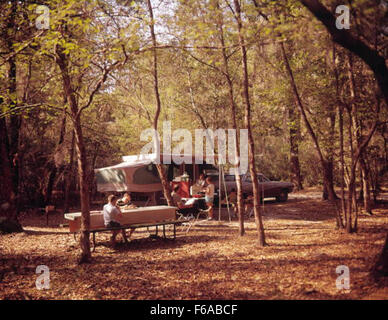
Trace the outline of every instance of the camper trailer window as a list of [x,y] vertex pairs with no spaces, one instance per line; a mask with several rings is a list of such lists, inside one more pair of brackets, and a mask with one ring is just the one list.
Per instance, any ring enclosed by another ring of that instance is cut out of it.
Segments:
[[149,166],[143,167],[141,167],[136,170],[133,175],[133,180],[134,184],[144,185],[160,183],[160,179],[156,168],[154,165],[149,165],[151,166],[151,170],[149,170]]
[[97,171],[95,174],[97,184],[117,183],[125,183],[125,176],[122,170],[104,169],[106,170]]

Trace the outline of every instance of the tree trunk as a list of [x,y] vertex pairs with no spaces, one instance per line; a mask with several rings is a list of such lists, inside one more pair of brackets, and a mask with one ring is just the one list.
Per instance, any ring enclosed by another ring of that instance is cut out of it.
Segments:
[[295,100],[295,103],[298,107],[306,126],[311,137],[319,157],[323,172],[323,180],[326,187],[327,194],[330,201],[334,201],[337,197],[334,190],[333,182],[333,178],[332,163],[325,158],[320,147],[317,136],[316,136],[308,119],[301,99],[297,88],[291,67],[289,63],[288,59],[283,42],[282,41],[280,45],[281,49],[283,58],[289,77],[290,83],[291,88],[292,88]]
[[[151,22],[150,26],[150,30],[153,46],[153,69],[154,85],[154,89],[157,107],[156,112],[154,118],[153,128],[157,133],[158,121],[161,110],[161,104],[158,83],[158,72],[157,67],[158,67],[156,47],[157,43],[154,28],[154,19],[152,5],[150,0],[147,0],[147,4]],[[156,164],[157,169],[160,177],[163,189],[164,196],[169,206],[173,206],[174,205],[171,197],[171,193],[170,186],[168,182],[164,167],[160,164]],[[155,139],[157,144],[158,144],[157,149],[159,152],[160,148],[160,141],[157,139]]]
[[79,259],[79,263],[87,263],[91,261],[90,242],[89,233],[90,225],[90,207],[89,198],[90,200],[87,172],[87,164],[86,153],[81,124],[81,115],[79,112],[79,108],[74,90],[72,86],[71,80],[68,68],[68,57],[62,52],[57,52],[57,63],[61,70],[62,75],[64,92],[70,107],[74,127],[75,139],[75,143],[77,154],[78,171],[81,207],[81,233],[80,240],[81,254]]
[[[345,191],[345,172],[344,167],[345,169],[344,154],[344,146],[343,125],[343,107],[341,104],[339,107],[339,127],[340,149],[340,174],[341,196],[341,207],[342,213],[344,216],[345,222],[346,220],[346,212]],[[339,213],[339,227],[342,228],[344,227],[342,216]]]
[[[54,160],[53,162],[51,171],[50,172],[46,190],[45,199],[45,201],[46,205],[50,204],[51,200],[52,193],[54,185],[55,178],[57,174],[57,166]],[[64,110],[61,122],[60,132],[57,145],[57,148],[59,148],[63,142],[66,130],[66,114],[65,110]],[[64,105],[67,102],[65,101]]]
[[344,229],[344,218],[346,222],[346,215],[345,192],[345,167],[344,154],[343,117],[343,111],[344,107],[341,100],[340,95],[340,91],[339,74],[338,69],[336,64],[337,52],[335,43],[333,43],[332,52],[332,65],[334,73],[335,81],[336,95],[336,99],[338,107],[339,136],[340,150],[340,176],[341,200],[340,198],[341,205],[339,209],[337,206],[337,228]]
[[[19,199],[19,170],[20,166],[19,145],[19,138],[22,118],[18,112],[14,114],[11,112],[9,119],[9,154],[13,190],[15,197],[15,206],[18,214],[20,202]],[[10,105],[11,110],[17,108],[17,74],[16,55],[13,55],[8,61],[9,66],[8,73],[8,94],[11,100]],[[11,3],[11,12],[10,12],[6,30],[7,34],[6,47],[11,55],[14,51],[14,45],[16,29],[17,8],[18,2],[13,0]]]
[[79,263],[87,263],[91,260],[89,232],[90,226],[90,201],[88,178],[87,169],[86,152],[84,143],[80,117],[76,117],[74,125],[75,125],[75,144],[77,152],[77,156],[78,170],[80,191],[81,213],[81,229],[80,244],[82,252],[80,258]]
[[334,187],[333,162],[331,159],[330,161],[326,160],[323,164],[323,194],[322,198],[325,200],[335,201],[338,198],[335,192]]
[[364,209],[367,214],[372,215],[371,202],[370,182],[369,179],[369,169],[366,163],[363,155],[361,155],[360,158],[360,164],[362,176],[363,193],[363,197]]
[[388,233],[387,233],[384,246],[383,247],[382,251],[372,271],[373,275],[374,275],[375,279],[377,279],[381,277],[388,277]]
[[300,129],[300,119],[299,115],[296,111],[294,105],[289,105],[288,110],[288,121],[289,133],[290,155],[290,177],[291,181],[295,186],[297,190],[303,190],[302,178],[300,170],[299,153]]
[[[0,118],[0,177],[1,175],[0,184],[0,232],[6,233],[19,232],[23,231],[23,230],[17,218],[17,212],[15,203],[16,197],[13,188],[12,180],[11,167],[9,159],[8,148],[8,138],[5,118]],[[0,100],[1,103],[1,97]]]
[[[240,164],[240,144],[238,130],[237,120],[236,116],[237,108],[235,101],[234,94],[234,88],[231,76],[230,77],[228,57],[226,51],[225,44],[223,26],[223,22],[220,20],[219,25],[220,39],[222,50],[224,73],[228,86],[229,99],[230,103],[232,120],[232,126],[236,133],[235,148],[235,156],[237,160],[236,167],[239,168]],[[236,170],[235,175],[236,179],[237,195],[237,212],[239,223],[239,235],[242,236],[245,234],[244,220],[243,199],[242,183],[240,174]],[[218,1],[216,5],[219,5]],[[221,18],[222,20],[222,13]]]
[[243,25],[242,24],[240,4],[238,0],[234,0],[234,6],[235,8],[239,39],[239,43],[242,55],[243,68],[242,72],[243,74],[243,97],[245,101],[245,113],[244,118],[245,126],[248,131],[248,149],[249,169],[251,176],[253,187],[254,210],[255,220],[257,228],[259,245],[262,246],[266,245],[264,229],[260,209],[260,193],[255,165],[254,142],[251,126],[251,107],[249,93],[249,86],[247,53],[242,32]]
[[63,208],[64,213],[69,212],[70,203],[69,202],[69,195],[70,191],[71,183],[73,180],[73,176],[74,158],[75,138],[75,134],[73,129],[72,137],[72,141],[70,151],[70,162],[67,169],[66,168],[67,174],[65,175],[64,196],[64,210]]
[[[20,115],[11,113],[9,122],[10,126],[8,131],[5,117],[0,118],[0,209],[0,232],[9,233],[23,231],[22,227],[18,220],[18,205],[21,201],[18,201],[19,191],[19,158],[18,154],[19,144],[19,131],[21,123],[21,119]],[[8,16],[7,26],[3,32],[6,38],[6,47],[11,55],[14,50],[14,43],[17,8],[17,1],[11,2],[11,11]],[[10,101],[10,109],[14,109],[17,105],[16,61],[16,57],[14,54],[8,61],[9,65],[8,74],[8,93]],[[3,103],[3,98],[0,96],[0,103]],[[10,132],[10,137],[7,136]]]

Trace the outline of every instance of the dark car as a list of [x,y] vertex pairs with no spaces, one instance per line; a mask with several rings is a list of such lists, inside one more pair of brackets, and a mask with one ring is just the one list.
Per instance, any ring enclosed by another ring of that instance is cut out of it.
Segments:
[[[276,198],[277,201],[282,202],[287,201],[288,197],[288,193],[292,192],[294,187],[292,183],[288,182],[272,181],[267,178],[263,174],[259,173],[258,175],[260,195],[260,199],[269,198]],[[253,186],[250,174],[241,175],[241,177],[243,194],[245,198],[253,193]],[[223,176],[225,177],[225,184],[229,194],[233,188],[237,190],[236,179],[235,175],[228,175]],[[219,179],[218,175],[213,177],[213,181],[217,189],[219,184]],[[224,193],[225,187],[222,185],[221,192],[222,196]]]

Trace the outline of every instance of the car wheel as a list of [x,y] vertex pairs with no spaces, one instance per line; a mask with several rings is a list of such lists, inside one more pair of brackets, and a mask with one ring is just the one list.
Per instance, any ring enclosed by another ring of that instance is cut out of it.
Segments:
[[278,196],[276,198],[277,201],[280,202],[286,202],[288,199],[288,192],[284,190],[282,190]]

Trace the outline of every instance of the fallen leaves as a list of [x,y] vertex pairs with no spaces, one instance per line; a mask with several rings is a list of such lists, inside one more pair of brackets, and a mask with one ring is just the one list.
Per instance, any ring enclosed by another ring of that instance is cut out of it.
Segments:
[[[35,215],[25,216],[22,222],[26,233],[0,236],[0,299],[353,299],[366,298],[370,295],[381,290],[369,277],[369,271],[382,247],[386,231],[388,209],[383,207],[377,209],[373,217],[361,215],[359,233],[350,235],[334,229],[335,219],[329,204],[314,197],[299,197],[299,193],[286,203],[265,202],[264,223],[269,247],[258,248],[256,228],[252,220],[246,223],[246,236],[239,238],[237,221],[229,223],[227,212],[223,212],[223,221],[204,222],[192,228],[188,234],[179,229],[176,241],[149,240],[147,230],[136,231],[129,246],[122,244],[114,251],[109,245],[109,233],[97,234],[98,247],[93,255],[93,263],[80,266],[76,264],[79,246],[65,228],[55,227],[63,221],[59,215],[52,218],[50,227],[44,226],[44,218]],[[338,291],[335,284],[337,276],[335,270],[338,265],[348,265],[351,273],[351,289],[346,292]],[[42,263],[50,268],[50,290],[37,290],[35,286],[36,275],[35,268]],[[387,295],[379,293],[379,297],[387,299]]]

